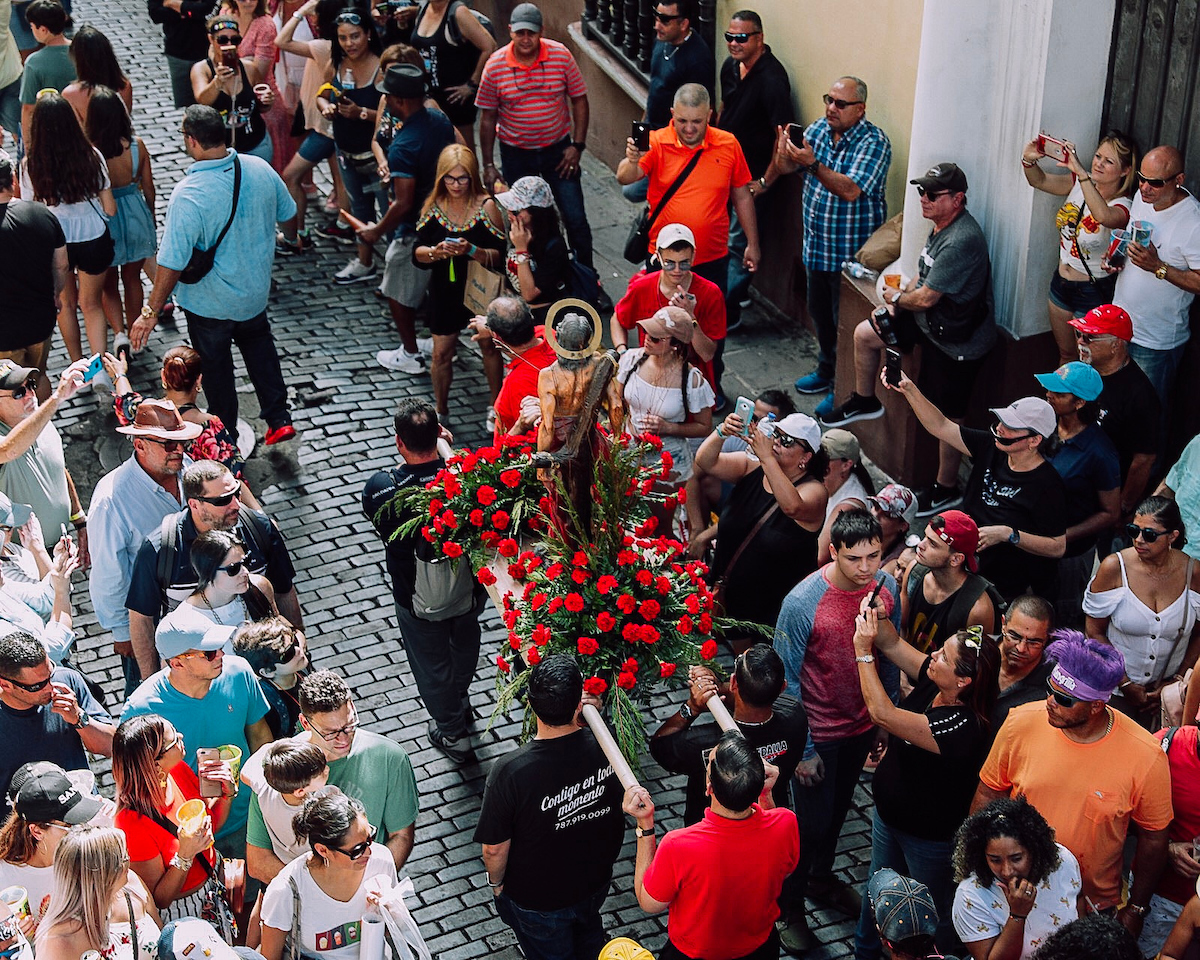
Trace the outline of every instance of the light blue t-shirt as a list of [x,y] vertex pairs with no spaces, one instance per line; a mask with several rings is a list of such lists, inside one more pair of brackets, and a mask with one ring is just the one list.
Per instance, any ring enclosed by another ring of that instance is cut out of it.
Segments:
[[[167,719],[184,738],[185,753],[184,761],[195,770],[197,748],[231,744],[241,748],[244,762],[251,754],[244,729],[267,715],[269,707],[253,671],[244,658],[226,654],[222,673],[213,681],[204,699],[193,699],[176,690],[168,681],[169,668],[164,668],[145,681],[131,694],[121,715],[122,722],[132,717],[154,713]],[[216,835],[218,839],[243,829],[246,825],[251,791],[243,785],[232,803],[228,818]]]
[[[178,283],[174,289],[175,301],[187,311],[213,319],[243,321],[252,319],[266,310],[275,248],[276,221],[288,220],[297,209],[282,180],[267,162],[254,156],[239,155],[241,174],[237,211],[229,230],[219,246],[212,270],[196,284]],[[168,208],[164,233],[158,253],[158,263],[171,270],[184,270],[195,248],[211,250],[228,220],[233,194],[235,151],[231,150],[221,159],[196,161],[173,191]]]
[[1174,492],[1188,536],[1188,542],[1183,549],[1184,553],[1196,560],[1200,560],[1200,435],[1188,443],[1177,462],[1172,466],[1165,479],[1165,484]]

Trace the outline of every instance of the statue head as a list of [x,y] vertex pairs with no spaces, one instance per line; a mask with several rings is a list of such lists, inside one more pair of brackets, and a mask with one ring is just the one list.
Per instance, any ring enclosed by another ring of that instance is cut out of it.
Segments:
[[566,350],[578,350],[585,349],[591,340],[594,331],[590,318],[580,313],[570,312],[563,317],[556,326],[556,332],[559,342]]

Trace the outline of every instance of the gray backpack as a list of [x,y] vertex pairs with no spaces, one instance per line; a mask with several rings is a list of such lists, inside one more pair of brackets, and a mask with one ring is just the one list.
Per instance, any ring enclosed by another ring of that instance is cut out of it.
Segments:
[[428,560],[422,558],[419,548],[416,552],[416,571],[411,604],[414,615],[421,619],[431,621],[442,621],[466,614],[473,608],[475,579],[470,563],[464,558],[456,561],[446,557]]

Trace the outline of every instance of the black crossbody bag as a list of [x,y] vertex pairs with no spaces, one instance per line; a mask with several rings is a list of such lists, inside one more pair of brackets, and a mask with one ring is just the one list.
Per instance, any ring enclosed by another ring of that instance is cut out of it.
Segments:
[[194,284],[204,278],[212,269],[218,249],[230,228],[236,213],[240,190],[241,170],[239,156],[234,154],[234,184],[229,218],[213,246],[205,251],[194,247],[188,263],[179,276],[179,283]]
[[652,212],[647,204],[632,225],[624,247],[623,255],[628,262],[638,264],[645,261],[648,253],[650,232],[659,215],[698,164],[703,148],[697,150],[684,168],[668,188]]

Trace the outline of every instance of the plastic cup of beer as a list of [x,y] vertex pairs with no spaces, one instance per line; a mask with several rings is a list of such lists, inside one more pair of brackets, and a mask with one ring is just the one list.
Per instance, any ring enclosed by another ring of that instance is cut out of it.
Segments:
[[0,900],[7,904],[14,916],[19,918],[29,916],[31,912],[26,888],[18,885],[13,885],[0,890]]
[[898,273],[888,273],[883,275],[883,280],[885,287],[895,290],[901,290],[902,275]]
[[219,747],[219,755],[220,759],[229,763],[232,777],[234,782],[234,793],[237,793],[242,757],[242,751],[238,746],[227,744]]
[[186,802],[180,807],[177,815],[180,832],[189,835],[195,835],[201,831],[204,818],[209,810],[202,799],[193,799]]

